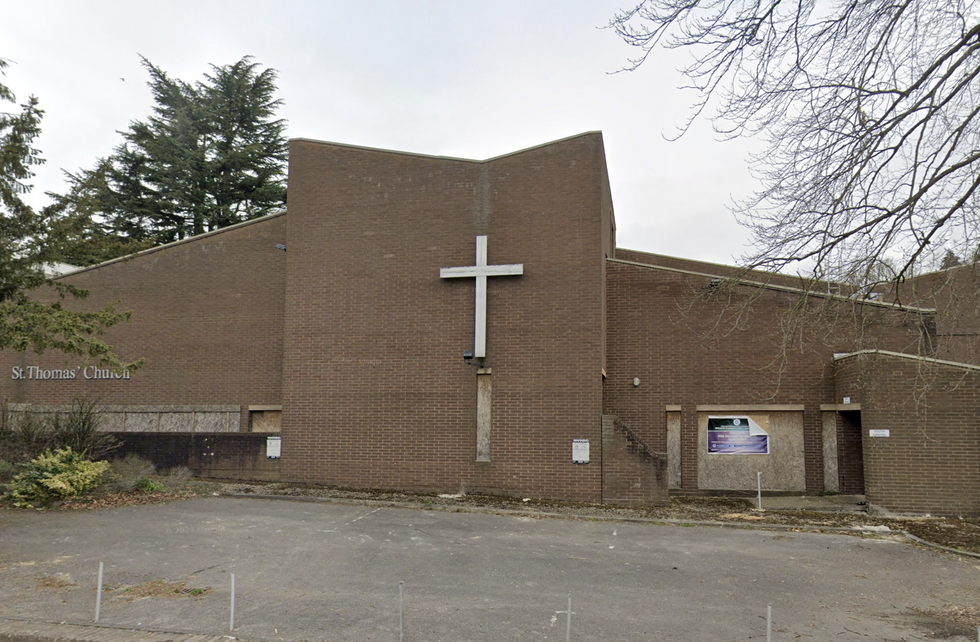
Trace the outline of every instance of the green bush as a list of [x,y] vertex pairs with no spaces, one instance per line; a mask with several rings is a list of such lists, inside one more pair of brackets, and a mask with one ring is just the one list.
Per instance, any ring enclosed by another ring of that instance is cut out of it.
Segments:
[[99,485],[111,466],[106,461],[93,462],[69,448],[63,448],[58,450],[45,452],[25,465],[22,472],[15,476],[9,486],[8,495],[17,506],[30,507],[35,503],[46,504],[55,500],[78,495]]

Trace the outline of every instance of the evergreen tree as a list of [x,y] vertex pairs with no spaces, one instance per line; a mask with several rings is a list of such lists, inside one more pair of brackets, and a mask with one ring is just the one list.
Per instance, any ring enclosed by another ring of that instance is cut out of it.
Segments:
[[[0,349],[33,350],[40,353],[48,349],[86,356],[107,365],[121,367],[125,365],[113,353],[110,346],[95,337],[109,327],[129,318],[129,313],[118,313],[110,306],[95,312],[79,312],[66,309],[60,300],[52,304],[39,302],[28,295],[31,291],[48,286],[54,288],[63,300],[69,297],[83,298],[88,292],[47,278],[44,271],[45,265],[64,260],[64,238],[61,233],[66,219],[59,218],[54,211],[35,212],[22,198],[29,190],[33,167],[43,162],[33,143],[39,134],[42,115],[36,98],[32,97],[16,112],[0,112]],[[0,102],[16,102],[13,93],[0,82]],[[0,58],[0,74],[9,63]]]
[[273,212],[284,207],[286,194],[285,171],[288,145],[284,136],[285,120],[273,118],[282,101],[274,98],[276,71],[260,68],[247,56],[233,65],[213,66],[203,81],[192,84],[173,78],[144,58],[155,103],[152,115],[146,121],[134,121],[123,135],[124,141],[109,158],[100,160],[93,169],[68,176],[70,189],[67,195],[56,197],[60,205],[92,220],[92,237],[126,239],[138,243],[164,243],[213,230]]
[[947,249],[940,266],[941,271],[961,265],[962,263],[959,257],[951,250]]

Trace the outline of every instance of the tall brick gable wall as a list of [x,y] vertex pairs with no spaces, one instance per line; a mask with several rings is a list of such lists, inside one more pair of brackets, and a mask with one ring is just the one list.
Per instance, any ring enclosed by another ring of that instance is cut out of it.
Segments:
[[[283,471],[294,480],[351,486],[450,491],[464,489],[586,500],[600,500],[604,259],[613,250],[612,214],[600,134],[588,134],[483,162],[421,156],[299,140],[291,145],[283,439]],[[474,265],[476,235],[488,235],[489,264],[523,263],[524,276],[489,278],[487,366],[492,373],[491,461],[475,462],[477,370],[463,361],[462,352],[473,347],[474,279],[439,279],[439,268]],[[591,439],[593,460],[588,466],[571,464],[572,439]]]
[[848,396],[861,406],[865,487],[868,504],[891,511],[960,516],[979,516],[980,509],[980,368],[878,352],[851,354],[837,361],[837,394]]
[[607,267],[608,350],[603,412],[620,417],[653,451],[668,452],[667,429],[668,406],[680,414],[680,489],[691,491],[698,489],[699,419],[698,406],[758,408],[802,407],[806,490],[824,490],[824,479],[821,405],[836,403],[833,354],[868,345],[915,352],[921,349],[928,315],[845,300],[830,306],[817,299],[803,315],[804,347],[781,345],[788,319],[801,301],[796,292],[743,286],[723,287],[711,297],[711,277],[623,261],[617,257],[642,255],[619,250]]
[[[12,403],[65,404],[82,397],[103,404],[194,404],[247,406],[251,404],[281,404],[283,297],[285,282],[285,254],[274,247],[286,241],[286,216],[275,215],[116,261],[64,277],[61,281],[90,291],[89,299],[65,301],[67,307],[93,310],[113,302],[119,310],[133,310],[132,320],[111,328],[103,337],[123,359],[143,358],[146,364],[127,380],[87,380],[79,373],[74,380],[12,380],[11,368],[33,365],[48,369],[79,369],[86,360],[52,352],[42,355],[5,350],[0,353],[0,400]],[[40,297],[54,300],[54,292],[41,292]]]

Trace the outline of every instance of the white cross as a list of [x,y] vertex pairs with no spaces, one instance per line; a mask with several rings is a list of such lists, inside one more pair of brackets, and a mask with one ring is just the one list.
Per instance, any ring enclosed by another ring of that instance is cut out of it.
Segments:
[[476,266],[440,268],[440,278],[476,277],[475,329],[474,334],[474,358],[484,358],[486,354],[486,336],[487,276],[523,275],[523,264],[493,265],[487,265],[487,236],[476,236]]

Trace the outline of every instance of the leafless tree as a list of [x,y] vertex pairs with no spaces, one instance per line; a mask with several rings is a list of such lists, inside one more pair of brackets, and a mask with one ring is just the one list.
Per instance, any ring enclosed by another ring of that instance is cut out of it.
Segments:
[[980,243],[980,126],[980,6],[973,0],[647,0],[617,14],[608,26],[642,52],[626,69],[636,70],[658,47],[690,49],[694,60],[684,71],[698,95],[691,118],[711,117],[717,130],[730,137],[758,135],[766,142],[764,151],[749,161],[762,186],[753,197],[736,205],[736,212],[753,233],[755,250],[743,260],[748,267],[804,273],[815,278],[867,283],[881,280],[884,272],[899,280],[923,266],[937,265],[949,247],[961,256],[974,256]]

